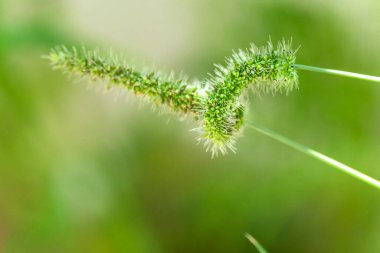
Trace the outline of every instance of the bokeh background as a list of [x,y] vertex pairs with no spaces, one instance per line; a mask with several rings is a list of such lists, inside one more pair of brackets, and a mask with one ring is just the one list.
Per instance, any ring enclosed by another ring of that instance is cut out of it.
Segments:
[[[256,252],[243,235],[249,231],[271,252],[368,253],[380,252],[380,196],[378,191],[247,128],[238,142],[238,153],[212,159],[195,140],[196,134],[189,131],[195,125],[190,119],[182,122],[169,115],[159,115],[140,99],[119,90],[106,92],[98,85],[85,80],[71,80],[50,68],[48,62],[40,57],[56,44],[84,44],[90,47],[112,48],[137,64],[157,67],[165,71],[182,71],[192,77],[205,78],[213,69],[213,63],[221,63],[235,49],[248,47],[252,41],[261,46],[271,37],[272,41],[293,37],[294,46],[301,45],[298,55],[298,63],[380,75],[380,2],[376,0],[260,0],[124,0],[0,0],[0,252],[134,252],[138,253],[219,252]],[[372,83],[314,73],[300,72],[300,89],[288,95],[250,97],[250,118],[283,134],[343,161],[375,177],[380,178],[380,86]]]

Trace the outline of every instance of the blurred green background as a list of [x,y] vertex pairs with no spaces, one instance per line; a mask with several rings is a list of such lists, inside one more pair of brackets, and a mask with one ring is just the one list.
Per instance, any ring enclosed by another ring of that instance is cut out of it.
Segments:
[[[195,140],[196,134],[188,131],[195,126],[190,120],[181,122],[171,115],[159,115],[140,99],[120,91],[103,92],[101,85],[84,80],[71,80],[50,68],[48,62],[40,57],[56,44],[85,44],[91,47],[112,48],[138,64],[152,66],[165,70],[183,71],[190,76],[202,78],[235,49],[248,47],[251,42],[262,45],[271,37],[272,41],[293,37],[294,46],[301,45],[298,55],[298,63],[380,75],[380,2],[376,0],[309,0],[238,0],[232,1],[210,0],[54,0],[0,0],[0,252],[135,252],[139,253],[218,252],[256,252],[242,234],[249,231],[271,252],[368,253],[380,252],[380,196],[378,191],[324,165],[248,129],[239,140],[237,153],[212,159]],[[367,82],[313,73],[300,72],[300,89],[288,95],[251,97],[249,117],[283,134],[332,156],[380,179],[380,86]]]

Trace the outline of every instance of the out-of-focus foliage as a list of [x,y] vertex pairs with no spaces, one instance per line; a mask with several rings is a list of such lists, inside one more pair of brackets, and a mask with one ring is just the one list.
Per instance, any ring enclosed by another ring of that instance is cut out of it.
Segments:
[[[59,73],[51,70],[47,61],[40,58],[55,44],[96,45],[113,48],[139,64],[155,64],[158,68],[179,71],[201,78],[234,49],[247,47],[252,41],[261,46],[271,37],[272,41],[293,37],[294,45],[301,45],[296,62],[379,75],[380,36],[378,32],[380,3],[375,0],[352,1],[288,0],[281,1],[159,0],[120,1],[84,0],[53,1],[33,0],[0,0],[0,252],[254,252],[242,234],[252,233],[271,252],[328,252],[341,253],[356,252],[371,253],[380,251],[380,196],[375,190],[247,129],[238,142],[238,153],[214,159],[194,142],[195,134],[188,131],[191,121],[180,122],[168,115],[157,116],[149,106],[119,90],[104,93],[101,85],[67,79]],[[380,125],[380,87],[366,82],[316,74],[300,72],[300,90],[287,96],[252,97],[249,117],[298,141],[316,148],[379,179]]]

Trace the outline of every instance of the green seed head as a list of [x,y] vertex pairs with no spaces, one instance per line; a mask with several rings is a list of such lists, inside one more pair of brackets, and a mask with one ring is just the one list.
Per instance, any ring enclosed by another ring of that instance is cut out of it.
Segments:
[[125,63],[114,60],[107,60],[94,51],[80,50],[74,48],[70,50],[64,47],[53,49],[48,57],[54,69],[89,77],[95,79],[107,80],[111,85],[120,85],[133,92],[147,97],[157,105],[163,105],[175,112],[193,115],[200,125],[200,139],[204,142],[206,149],[211,151],[214,156],[219,153],[226,153],[228,149],[234,151],[235,140],[244,125],[244,115],[247,106],[242,96],[250,86],[255,93],[275,93],[284,91],[287,93],[298,86],[298,80],[295,66],[295,52],[291,48],[290,42],[282,41],[276,48],[269,42],[265,48],[258,48],[253,45],[249,49],[244,51],[240,50],[231,57],[227,59],[225,67],[217,65],[213,75],[202,82],[195,81],[189,82],[183,79],[163,76],[153,71],[139,71]]

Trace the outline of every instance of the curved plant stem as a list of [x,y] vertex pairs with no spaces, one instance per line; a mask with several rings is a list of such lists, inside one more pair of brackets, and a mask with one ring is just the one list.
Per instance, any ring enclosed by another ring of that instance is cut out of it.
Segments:
[[245,237],[255,246],[259,253],[267,253],[267,252],[263,246],[251,235],[247,233],[246,235],[245,233]]
[[350,167],[327,156],[314,150],[296,142],[289,139],[277,133],[258,124],[253,122],[248,122],[247,126],[259,132],[293,148],[311,157],[327,164],[330,166],[335,168],[363,182],[376,188],[380,189],[380,181],[379,181],[364,174]]
[[317,72],[334,75],[343,76],[358,79],[371,81],[376,82],[380,82],[380,77],[367,75],[350,72],[345,71],[322,68],[304,65],[298,64],[294,64],[294,66],[296,69],[300,69],[310,71]]

